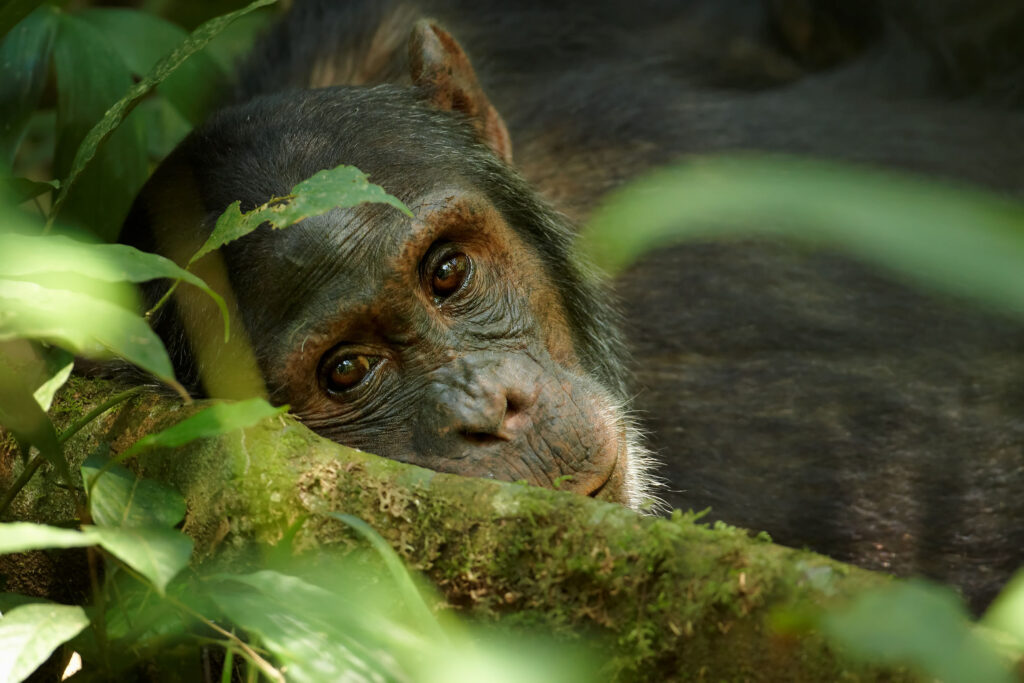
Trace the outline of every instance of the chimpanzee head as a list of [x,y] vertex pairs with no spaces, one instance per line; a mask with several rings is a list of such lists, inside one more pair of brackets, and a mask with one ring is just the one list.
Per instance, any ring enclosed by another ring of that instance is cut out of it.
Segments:
[[[274,93],[222,110],[191,134],[156,172],[135,203],[121,240],[184,262],[209,233],[218,215],[236,199],[245,210],[282,194],[317,171],[343,164],[355,165],[413,210],[411,219],[386,204],[335,210],[281,231],[263,227],[200,262],[200,273],[232,297],[255,361],[274,401],[291,404],[293,413],[315,431],[344,444],[439,471],[552,486],[636,506],[642,501],[647,480],[645,457],[625,412],[624,359],[615,316],[607,293],[570,253],[571,230],[509,166],[511,148],[505,126],[478,86],[465,55],[447,33],[426,21],[414,28],[410,56],[413,86],[337,87]],[[156,321],[183,379],[198,388],[238,360],[202,329],[216,316],[183,293]]]

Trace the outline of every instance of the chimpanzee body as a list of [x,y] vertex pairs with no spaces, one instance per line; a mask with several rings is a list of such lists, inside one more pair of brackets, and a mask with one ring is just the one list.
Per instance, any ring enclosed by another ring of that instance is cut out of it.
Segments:
[[[465,139],[471,131],[502,155],[510,137],[512,163],[558,210],[581,221],[606,192],[648,168],[693,154],[755,149],[870,163],[975,183],[1014,195],[1024,190],[1024,118],[1019,111],[1021,56],[1005,48],[1024,14],[997,0],[979,7],[974,20],[957,23],[955,3],[817,3],[810,0],[594,3],[428,1],[420,3],[298,1],[288,17],[265,37],[240,72],[237,106],[218,115],[174,154],[137,202],[123,239],[157,249],[167,234],[195,228],[159,227],[166,206],[199,205],[191,214],[206,221],[234,199],[255,206],[321,168],[350,162],[415,208],[441,202],[437,180],[451,178],[483,196],[523,243],[500,252],[536,279],[549,300],[524,303],[528,327],[567,324],[571,342],[538,332],[542,371],[568,372],[576,391],[603,397],[568,420],[573,428],[624,400],[622,358],[604,293],[588,284],[566,253],[566,227],[487,151]],[[651,253],[616,282],[636,369],[629,389],[669,485],[659,494],[675,507],[711,508],[711,517],[771,533],[776,540],[896,573],[923,573],[957,584],[979,608],[1024,560],[1024,327],[947,299],[918,293],[843,257],[758,241],[692,244]],[[317,300],[314,282],[330,295],[331,277],[381,278],[381,269],[335,271],[273,257],[316,240],[324,260],[343,245],[314,236],[334,229],[326,218],[272,236],[253,236],[226,250],[227,271],[261,366],[278,398],[303,405],[290,383],[286,350],[311,317],[337,315],[329,296]],[[590,482],[592,469],[556,444],[553,451],[570,465],[552,468],[530,456],[528,466],[502,468],[473,455],[448,458],[446,438],[394,434],[384,423],[356,434],[340,426],[345,415],[313,410],[310,425],[340,441],[447,471],[549,483],[562,474],[577,474],[581,491],[631,503],[643,496],[643,466],[613,467],[609,486]],[[423,17],[434,18],[464,45],[484,91],[507,125],[508,137],[494,136],[471,101],[437,107],[438,88],[410,74],[409,34]],[[169,315],[162,327],[186,375],[198,365]],[[394,224],[397,216],[380,207],[345,214],[350,225]],[[486,355],[507,336],[471,333],[470,355]],[[516,374],[498,360],[479,388]],[[407,309],[383,313],[370,304],[361,320],[412,315]],[[392,405],[392,411],[417,414],[415,392]],[[471,203],[440,210],[453,215],[490,210]],[[475,114],[473,132],[457,120],[466,111]],[[535,314],[555,302],[557,321]],[[1000,9],[1006,10],[996,25],[984,20]]]

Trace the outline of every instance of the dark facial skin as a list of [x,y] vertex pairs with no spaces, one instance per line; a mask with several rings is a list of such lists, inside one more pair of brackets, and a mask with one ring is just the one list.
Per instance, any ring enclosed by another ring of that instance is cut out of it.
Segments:
[[[274,259],[306,265],[296,272],[288,296],[305,303],[279,324],[288,335],[272,344],[267,376],[277,398],[315,430],[342,443],[440,471],[552,486],[557,478],[569,475],[564,488],[593,496],[607,483],[624,453],[624,433],[613,416],[611,396],[584,373],[576,357],[563,309],[540,262],[484,198],[453,188],[423,198],[412,221],[393,212],[373,228],[372,240],[356,237],[365,227],[352,212],[336,212],[313,224],[293,227],[311,239],[289,238]],[[272,311],[286,308],[272,296],[263,304]],[[314,258],[326,250],[334,256],[329,260]]]

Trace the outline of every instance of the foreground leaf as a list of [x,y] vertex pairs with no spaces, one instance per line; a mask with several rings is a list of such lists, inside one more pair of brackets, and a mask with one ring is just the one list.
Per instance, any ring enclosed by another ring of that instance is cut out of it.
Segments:
[[343,594],[333,593],[295,577],[271,571],[261,571],[247,575],[223,577],[211,592],[212,599],[233,623],[256,636],[288,672],[288,680],[300,683],[339,680],[412,680],[393,656],[382,656],[395,633],[405,635],[399,640],[414,639],[403,627],[380,616],[379,610]]
[[18,682],[26,679],[47,659],[56,648],[80,633],[89,625],[89,620],[82,607],[54,604],[30,604],[17,607],[0,616],[0,681]]
[[911,579],[859,597],[848,610],[824,615],[823,630],[840,647],[866,662],[904,665],[947,683],[1012,683],[1013,679],[1008,667],[995,651],[972,628],[964,609],[952,590]]
[[266,222],[276,229],[287,227],[310,217],[321,215],[337,208],[346,208],[365,203],[383,203],[391,205],[411,217],[412,213],[401,201],[385,192],[381,187],[369,182],[367,176],[354,167],[342,165],[333,169],[323,170],[296,185],[288,196],[273,199],[251,211],[242,214],[239,201],[232,203],[218,219],[210,237],[190,260],[190,264],[226,244],[250,233]]
[[215,36],[237,18],[261,7],[272,4],[277,0],[256,0],[244,8],[210,20],[200,26],[175,50],[164,58],[123,97],[107,110],[102,119],[92,127],[78,148],[68,173],[56,198],[49,219],[51,223],[67,200],[69,191],[85,168],[96,155],[99,147],[118,127],[128,114],[153,88],[181,66],[189,57],[200,50]]
[[175,530],[159,527],[134,528],[98,527],[86,527],[87,532],[106,550],[149,580],[160,594],[164,594],[168,582],[189,564],[194,541],[183,533]]
[[1003,589],[984,616],[983,621],[985,625],[1008,635],[1013,641],[1022,659],[1024,659],[1024,569],[1021,569]]
[[[53,424],[34,396],[32,390],[26,385],[24,375],[4,355],[0,355],[0,424],[8,430],[20,443],[34,445],[61,476],[66,484],[72,485],[70,470],[64,457]],[[0,295],[0,328],[3,322],[3,297]]]
[[1013,311],[1024,312],[1024,206],[991,194],[875,169],[863,170],[831,163],[772,157],[723,157],[694,162],[657,172],[615,194],[594,216],[580,246],[602,266],[614,272],[628,265],[646,250],[675,240],[746,235],[784,236],[843,249],[866,260],[908,275],[927,285]]
[[171,448],[183,445],[197,439],[208,438],[251,426],[266,418],[286,413],[289,406],[274,407],[261,398],[252,398],[236,402],[220,403],[208,406],[196,414],[171,427],[160,432],[142,437],[126,451],[118,456],[118,460],[123,460],[145,449],[157,447]]
[[85,294],[59,289],[51,289],[29,282],[0,280],[0,341],[18,338],[36,339],[59,346],[79,355],[95,358],[121,357],[173,385],[177,385],[169,357],[160,340],[141,317],[121,307]]
[[70,530],[46,525],[26,522],[0,523],[0,554],[57,548],[66,548],[85,547],[97,544],[97,538],[87,530],[83,531]]
[[56,393],[67,381],[70,376],[74,366],[74,360],[71,355],[62,349],[51,347],[46,354],[46,367],[49,377],[34,390],[33,396],[43,411],[49,411]]
[[[170,486],[151,480],[141,478],[124,467],[97,460],[88,460],[81,467],[84,482],[89,492],[89,505],[93,521],[99,526],[132,527],[173,527],[185,517],[186,507],[183,497]],[[103,470],[103,477],[96,476]]]
[[172,261],[160,255],[144,252],[127,245],[113,244],[91,244],[56,235],[36,235],[0,234],[0,277],[27,278],[47,273],[70,273],[106,282],[128,282],[139,283],[159,278],[180,279],[200,289],[214,300],[221,312],[225,327],[225,339],[229,333],[228,313],[224,300],[196,275],[179,267]]

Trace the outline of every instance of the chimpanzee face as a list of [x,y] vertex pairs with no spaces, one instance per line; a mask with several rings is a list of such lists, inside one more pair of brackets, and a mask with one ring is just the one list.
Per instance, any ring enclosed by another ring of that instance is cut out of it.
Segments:
[[[225,287],[230,288],[252,350],[270,393],[315,431],[344,444],[439,471],[551,486],[634,505],[642,502],[643,453],[623,412],[623,362],[614,316],[605,295],[570,254],[571,232],[508,165],[508,140],[502,122],[477,92],[474,107],[487,109],[486,123],[474,129],[462,115],[424,102],[423,92],[386,86],[374,88],[332,88],[270,95],[220,112],[188,138],[151,179],[128,220],[122,240],[180,256],[192,250],[166,246],[176,241],[202,242],[219,213],[234,200],[251,207],[288,192],[293,185],[321,169],[345,163],[357,166],[413,210],[413,219],[383,204],[336,210],[283,230],[262,228],[221,250]],[[180,365],[208,374],[216,364],[198,350],[188,321],[200,316],[186,311],[157,325]],[[465,104],[465,93],[452,97],[447,68],[429,70],[445,97]]]

